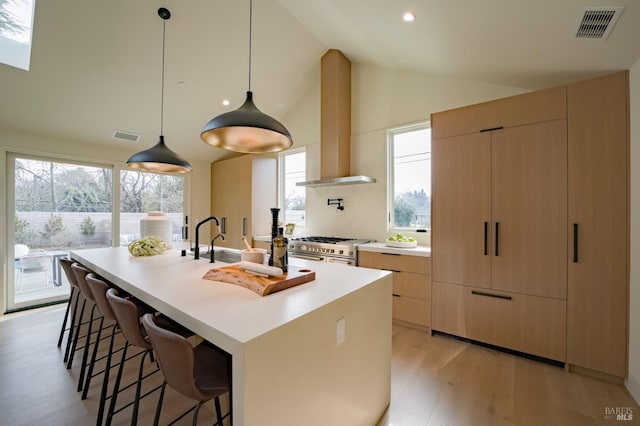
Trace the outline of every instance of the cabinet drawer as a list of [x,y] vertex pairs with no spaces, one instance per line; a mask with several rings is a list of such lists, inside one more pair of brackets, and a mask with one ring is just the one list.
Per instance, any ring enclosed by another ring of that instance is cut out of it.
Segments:
[[358,251],[358,265],[360,266],[378,269],[382,269],[396,271],[411,272],[421,274],[430,274],[430,257],[403,255],[388,253]]
[[409,272],[393,272],[393,293],[401,296],[405,296],[423,300],[430,300],[431,288],[431,275],[418,274]]
[[502,292],[486,289],[434,282],[432,288],[433,329],[459,336],[527,353],[563,362],[566,355],[566,301],[555,299]]
[[430,311],[431,307],[428,301],[407,297],[401,297],[394,296],[392,305],[393,313],[393,318],[399,320],[416,324],[427,327],[429,327],[431,323],[431,313]]

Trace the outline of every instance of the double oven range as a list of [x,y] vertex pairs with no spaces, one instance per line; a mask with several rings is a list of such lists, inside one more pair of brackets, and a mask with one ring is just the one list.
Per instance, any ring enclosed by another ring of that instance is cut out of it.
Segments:
[[357,266],[357,249],[358,245],[364,244],[372,241],[371,240],[361,239],[330,237],[302,237],[300,238],[294,238],[289,240],[288,251],[289,258],[298,258],[316,261],[347,264]]

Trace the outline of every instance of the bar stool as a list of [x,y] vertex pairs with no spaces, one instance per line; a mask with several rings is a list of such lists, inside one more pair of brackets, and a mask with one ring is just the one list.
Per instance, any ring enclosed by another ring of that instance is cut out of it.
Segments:
[[[132,425],[137,424],[139,401],[155,391],[161,388],[160,385],[141,396],[141,388],[143,380],[159,371],[158,368],[143,376],[144,370],[144,363],[148,354],[152,362],[153,360],[153,353],[151,344],[148,342],[141,325],[140,318],[145,312],[143,307],[135,303],[131,300],[121,297],[115,288],[109,288],[106,292],[106,298],[115,317],[118,325],[125,339],[125,344],[122,353],[117,374],[111,396],[107,413],[106,425],[110,425],[114,415],[133,404]],[[142,357],[140,361],[137,380],[133,383],[121,388],[121,380],[124,367],[127,360],[126,356],[128,348],[132,346],[142,349]],[[116,410],[116,406],[118,395],[121,391],[133,385],[137,385],[134,400],[121,407]],[[103,391],[105,391],[104,381],[103,383]]]
[[[67,257],[58,259],[70,284],[70,295],[59,336],[58,344],[58,348],[61,347],[65,332],[68,331],[64,357],[64,362],[67,362],[75,328],[77,326],[76,321],[81,318],[76,317],[79,302],[81,295],[77,285],[77,281],[71,267],[74,262]],[[68,320],[69,322],[69,329],[66,328]]]
[[165,377],[157,407],[154,422],[154,426],[158,425],[166,383],[183,395],[199,402],[170,423],[172,425],[194,410],[193,424],[196,425],[200,408],[206,401],[214,400],[218,426],[222,426],[224,419],[230,415],[230,411],[222,417],[219,397],[229,391],[230,375],[230,363],[228,355],[207,342],[202,342],[194,348],[188,340],[181,336],[158,325],[156,318],[152,315],[148,314],[143,316],[142,322],[157,356],[160,367]]
[[[82,362],[78,381],[77,392],[83,390],[84,384],[85,374],[88,363],[89,350],[92,342],[92,334],[97,333],[99,337],[104,324],[102,315],[98,310],[98,315],[96,315],[97,306],[93,295],[86,281],[86,276],[93,272],[76,262],[70,266],[73,272],[80,291],[85,300],[83,303],[80,313],[81,319],[84,315],[84,311],[88,302],[91,306],[90,318],[87,322],[87,332],[85,336],[85,340],[83,350]],[[78,341],[80,337],[80,331],[81,327],[79,326],[76,331],[67,364],[67,369],[71,368],[76,350]],[[101,321],[98,329],[94,331],[93,326],[94,321]]]
[[[97,359],[97,355],[101,340],[100,337],[101,332],[99,331],[93,347],[93,351],[89,365],[82,395],[82,400],[86,399],[92,378],[103,373],[103,378],[99,400],[99,405],[96,424],[101,426],[107,397],[107,393],[109,378],[109,373],[112,367],[111,363],[114,352],[114,342],[116,334],[120,331],[116,318],[106,297],[106,294],[110,287],[108,283],[103,280],[92,272],[85,277],[85,281],[92,293],[97,307],[103,317],[101,324],[100,331],[102,328],[102,321],[106,320],[111,330],[109,345],[106,356],[106,363],[104,369],[94,375],[94,369]],[[118,349],[123,351],[123,348]]]

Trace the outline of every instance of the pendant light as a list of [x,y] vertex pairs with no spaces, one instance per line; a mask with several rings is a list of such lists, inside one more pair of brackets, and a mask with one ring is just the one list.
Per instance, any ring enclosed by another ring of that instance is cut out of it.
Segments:
[[161,108],[160,135],[157,144],[146,150],[137,153],[130,157],[127,163],[128,168],[157,173],[186,173],[191,172],[192,168],[188,161],[181,157],[165,145],[163,133],[164,99],[164,76],[165,54],[165,31],[166,21],[172,16],[167,8],[160,8],[157,13],[163,21],[162,69]]
[[201,138],[207,143],[215,147],[238,152],[253,153],[277,152],[288,148],[293,144],[290,133],[280,122],[260,111],[253,102],[253,95],[251,89],[252,6],[252,0],[250,0],[249,21],[249,83],[244,104],[236,110],[221,114],[208,122],[204,127],[201,133]]

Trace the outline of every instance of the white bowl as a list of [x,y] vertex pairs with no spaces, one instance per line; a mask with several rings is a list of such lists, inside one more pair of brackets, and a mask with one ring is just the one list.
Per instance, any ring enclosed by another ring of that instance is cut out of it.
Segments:
[[408,242],[404,242],[392,241],[386,240],[386,245],[390,247],[403,248],[413,248],[417,247],[417,241]]
[[265,263],[266,249],[255,248],[251,250],[243,249],[241,252],[241,260],[261,264]]

